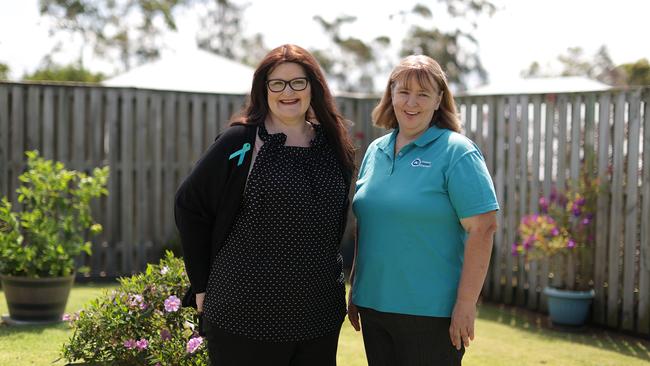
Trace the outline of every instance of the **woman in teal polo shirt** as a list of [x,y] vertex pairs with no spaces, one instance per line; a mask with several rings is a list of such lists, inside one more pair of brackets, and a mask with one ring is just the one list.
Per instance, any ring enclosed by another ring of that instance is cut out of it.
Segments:
[[382,99],[371,115],[375,124],[394,131],[370,143],[360,168],[353,205],[357,220],[358,239],[355,253],[348,316],[355,329],[362,329],[369,366],[390,365],[460,365],[465,348],[474,337],[474,324],[477,300],[486,275],[496,227],[496,212],[499,208],[490,176],[479,148],[461,133],[453,97],[441,66],[429,57],[420,55],[406,57],[392,72]]

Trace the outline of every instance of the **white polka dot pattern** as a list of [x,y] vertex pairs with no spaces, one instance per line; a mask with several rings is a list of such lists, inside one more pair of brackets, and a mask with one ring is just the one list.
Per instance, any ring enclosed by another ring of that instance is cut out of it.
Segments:
[[298,341],[320,337],[335,330],[345,317],[345,291],[339,243],[347,192],[340,166],[332,148],[328,145],[321,127],[315,125],[316,135],[310,147],[283,146],[287,137],[281,133],[269,135],[262,124],[259,128],[259,136],[264,141],[249,176],[241,209],[226,242],[212,265],[204,309],[206,318],[218,327],[232,333],[263,341]]

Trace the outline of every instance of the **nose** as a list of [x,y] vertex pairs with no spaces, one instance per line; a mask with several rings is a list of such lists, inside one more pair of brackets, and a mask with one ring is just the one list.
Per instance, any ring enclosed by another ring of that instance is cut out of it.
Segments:
[[407,104],[407,106],[416,106],[417,104],[417,96],[415,95],[409,94],[406,102]]

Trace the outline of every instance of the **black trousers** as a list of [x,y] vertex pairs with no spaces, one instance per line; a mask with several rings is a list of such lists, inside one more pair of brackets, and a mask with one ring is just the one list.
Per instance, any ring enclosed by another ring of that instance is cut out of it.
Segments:
[[336,357],[340,327],[336,331],[322,337],[310,340],[293,342],[276,342],[258,341],[242,336],[232,334],[220,329],[205,321],[203,325],[206,336],[209,355],[211,365],[218,366],[336,366]]
[[359,307],[364,345],[369,366],[460,366],[464,352],[464,347],[459,351],[452,345],[449,335],[450,318],[419,316],[382,312],[367,308]]

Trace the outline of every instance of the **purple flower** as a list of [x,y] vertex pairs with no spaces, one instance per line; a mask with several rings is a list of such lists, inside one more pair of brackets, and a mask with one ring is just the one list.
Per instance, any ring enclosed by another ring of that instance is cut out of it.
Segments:
[[525,250],[529,250],[532,247],[535,240],[535,236],[533,235],[531,235],[524,241],[523,246]]
[[167,312],[175,312],[179,310],[181,304],[181,300],[177,297],[174,295],[170,295],[164,302],[164,307]]
[[128,349],[132,349],[136,347],[136,341],[133,339],[129,339],[125,341],[124,340],[123,346]]
[[575,241],[573,239],[569,239],[567,243],[567,247],[571,249],[573,249],[576,245]]
[[590,218],[587,217],[583,219],[581,223],[586,226],[587,225],[591,222]]
[[135,345],[138,350],[143,350],[147,348],[148,346],[148,341],[145,339],[143,338],[138,341],[135,342]]
[[160,336],[163,341],[166,341],[171,339],[172,338],[171,333],[168,329],[162,329],[160,332]]
[[554,185],[551,190],[551,192],[549,198],[550,202],[554,202],[557,198],[557,189]]
[[558,236],[560,233],[559,229],[557,227],[553,227],[553,229],[551,231],[552,236]]
[[511,249],[511,254],[514,256],[518,256],[519,252],[518,253],[518,248],[519,244],[516,242],[512,244]]
[[586,201],[587,200],[583,197],[581,197],[576,200],[576,204],[579,206],[581,206],[585,205]]
[[203,342],[203,338],[199,337],[195,337],[190,339],[187,343],[186,348],[187,353],[193,353],[200,347]]
[[576,203],[574,203],[572,207],[572,215],[573,213],[574,217],[578,217],[580,216],[582,212],[580,206]]
[[547,200],[543,197],[540,197],[539,201],[539,205],[541,210],[543,213],[547,213],[548,209],[548,204]]

